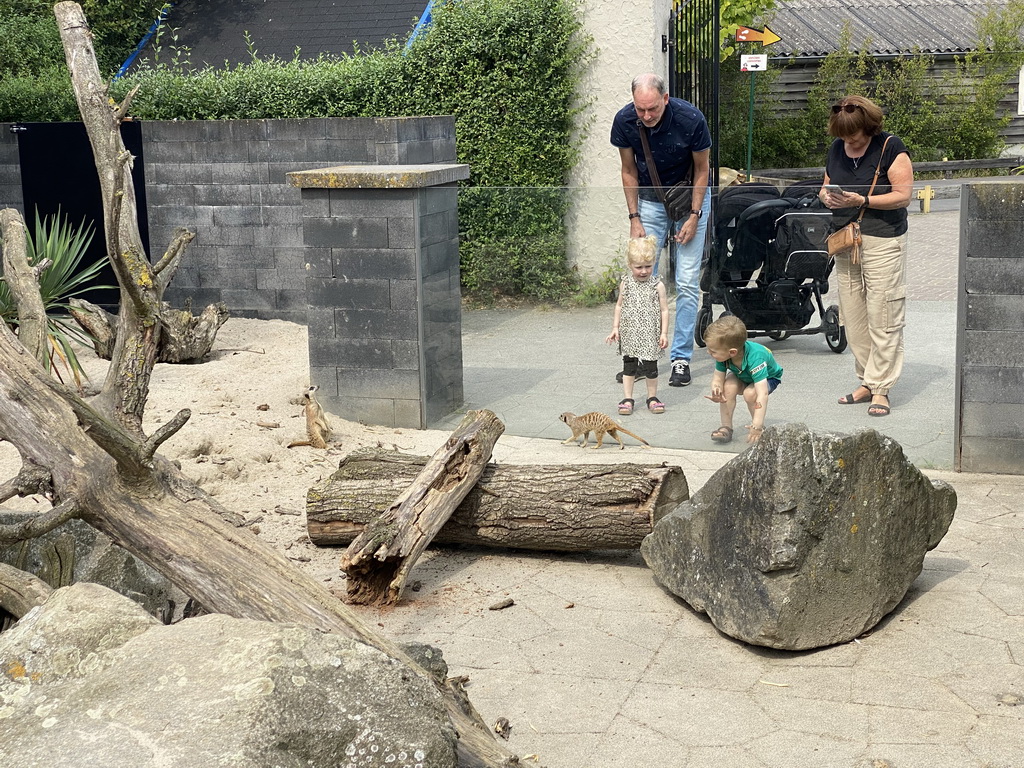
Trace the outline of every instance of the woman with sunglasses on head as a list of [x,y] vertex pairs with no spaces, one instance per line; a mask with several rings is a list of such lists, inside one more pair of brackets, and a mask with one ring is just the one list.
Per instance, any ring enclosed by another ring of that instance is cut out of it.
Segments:
[[[833,226],[837,230],[860,217],[862,244],[858,263],[853,263],[849,254],[837,256],[835,268],[840,300],[841,317],[855,362],[859,386],[837,401],[841,404],[869,403],[868,415],[883,416],[890,414],[889,392],[901,374],[904,355],[905,294],[907,211],[913,188],[913,169],[907,148],[899,137],[881,130],[883,112],[873,101],[860,96],[846,96],[831,108],[827,133],[835,138],[828,151],[823,185],[818,197],[833,213]],[[876,168],[879,174],[872,189]]]

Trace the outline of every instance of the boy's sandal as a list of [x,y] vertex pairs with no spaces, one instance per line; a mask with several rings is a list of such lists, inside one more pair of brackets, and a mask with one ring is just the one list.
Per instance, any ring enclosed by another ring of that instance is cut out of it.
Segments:
[[[891,410],[887,402],[886,404],[879,403],[872,403],[868,409],[868,414],[871,416],[880,417],[889,415]],[[887,401],[888,397],[886,397]]]
[[725,426],[721,426],[710,434],[713,442],[720,443],[728,443],[732,441],[734,431],[732,427]]
[[618,411],[619,415],[631,415],[633,411],[634,401],[632,398],[626,398],[619,402],[618,407]]
[[648,408],[652,413],[659,414],[664,413],[665,409],[665,405],[656,396],[648,397],[646,402]]

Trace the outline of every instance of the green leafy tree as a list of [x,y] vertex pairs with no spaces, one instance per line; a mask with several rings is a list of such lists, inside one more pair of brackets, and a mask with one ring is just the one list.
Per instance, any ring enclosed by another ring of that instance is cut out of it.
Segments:
[[874,98],[885,110],[885,129],[899,136],[905,143],[912,157],[918,160],[932,160],[941,158],[934,146],[936,125],[941,122],[935,97],[936,83],[929,76],[929,70],[934,62],[934,57],[918,53],[914,56],[896,60],[876,66]]
[[1009,0],[1003,8],[990,7],[978,18],[975,48],[957,62],[956,70],[945,83],[946,94],[942,120],[936,125],[936,142],[943,155],[956,159],[990,156],[999,152],[1003,145],[999,133],[1009,121],[1009,115],[999,113],[999,102],[1015,85],[1016,73],[1024,62],[1024,49],[1021,44],[1021,36],[1024,31],[1024,0]]
[[[51,0],[0,0],[0,78],[12,75],[34,75],[46,72],[64,63],[64,57]],[[113,72],[130,54],[156,18],[164,0],[81,0],[80,4],[89,19],[98,61],[102,70]]]
[[776,0],[720,0],[719,14],[722,52],[721,56],[722,62],[738,53],[735,37],[736,32],[740,27],[763,26],[763,19],[768,18],[771,12],[776,6]]

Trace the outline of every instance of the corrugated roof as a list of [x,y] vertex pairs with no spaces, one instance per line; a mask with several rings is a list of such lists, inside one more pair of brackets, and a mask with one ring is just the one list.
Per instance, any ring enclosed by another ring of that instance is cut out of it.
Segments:
[[[298,47],[303,59],[314,58],[321,53],[335,54],[352,53],[354,40],[362,50],[380,47],[385,39],[394,38],[404,41],[427,6],[427,0],[178,0],[166,24],[176,31],[177,41],[171,41],[171,32],[164,31],[161,57],[170,57],[169,45],[189,47],[191,63],[197,67],[205,63],[219,67],[226,61],[232,64],[250,61],[245,36],[247,32],[260,59],[273,55],[289,61]],[[142,55],[153,59],[153,50],[151,45]]]
[[[777,7],[767,26],[782,39],[765,50],[771,57],[788,56],[822,57],[837,49],[838,38],[845,23],[850,25],[852,50],[861,50],[876,56],[908,54],[917,51],[936,54],[965,52],[974,49],[976,20],[991,5],[985,0],[778,0]],[[1006,6],[1004,1],[995,0],[996,7]]]

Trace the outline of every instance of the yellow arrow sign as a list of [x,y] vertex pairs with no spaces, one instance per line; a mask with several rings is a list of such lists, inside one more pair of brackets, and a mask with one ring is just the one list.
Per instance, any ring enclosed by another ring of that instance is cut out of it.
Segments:
[[782,39],[766,26],[763,31],[741,26],[737,30],[735,36],[736,41],[745,42],[755,42],[760,41],[765,46],[772,44]]

